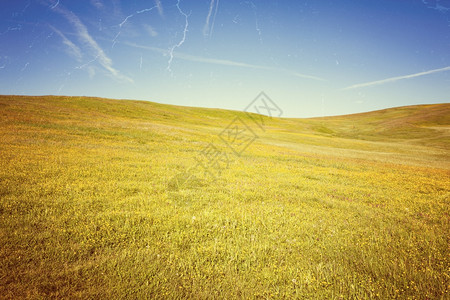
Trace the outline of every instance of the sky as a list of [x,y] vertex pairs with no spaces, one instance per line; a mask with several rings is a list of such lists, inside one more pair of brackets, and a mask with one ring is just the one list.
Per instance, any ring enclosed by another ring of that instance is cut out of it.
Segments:
[[177,105],[243,110],[262,90],[283,112],[283,117],[310,117],[354,113],[407,105],[450,102],[450,0],[278,0],[228,1],[222,0],[0,0],[0,94],[93,96],[120,99],[137,99]]

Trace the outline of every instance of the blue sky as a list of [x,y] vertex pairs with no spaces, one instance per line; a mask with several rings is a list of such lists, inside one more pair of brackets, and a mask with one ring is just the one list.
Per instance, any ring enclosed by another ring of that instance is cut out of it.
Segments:
[[0,2],[0,94],[45,95],[73,95],[146,100],[171,104],[243,110],[262,90],[283,110],[285,117],[304,117],[352,113],[405,105],[450,102],[450,0],[369,0],[299,1],[151,0],[9,0]]

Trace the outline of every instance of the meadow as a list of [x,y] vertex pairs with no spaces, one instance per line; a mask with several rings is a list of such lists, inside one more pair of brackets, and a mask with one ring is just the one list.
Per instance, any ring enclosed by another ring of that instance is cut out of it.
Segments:
[[[261,117],[236,111],[172,106],[150,102],[79,97],[45,96],[0,96],[0,299],[86,298],[141,299],[410,299],[447,299],[450,292],[450,211],[450,104],[410,106],[347,116],[305,119],[292,119]],[[241,145],[243,150],[237,156],[226,130],[233,122],[241,122],[251,129],[254,139]],[[264,122],[263,128],[255,124],[255,117]]]

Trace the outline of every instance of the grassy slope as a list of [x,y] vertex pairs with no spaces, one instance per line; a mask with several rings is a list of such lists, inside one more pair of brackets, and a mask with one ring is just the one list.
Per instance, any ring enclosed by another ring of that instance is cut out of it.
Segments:
[[450,104],[437,104],[433,105],[421,105],[400,107],[347,116],[320,118],[313,120],[326,122],[327,126],[334,128],[330,132],[341,136],[355,138],[361,138],[377,140],[388,138],[400,140],[411,140],[429,145],[431,140],[433,146],[449,147],[449,140]]
[[[169,106],[155,103],[92,98],[0,96],[0,295],[6,298],[74,297],[247,298],[295,297],[302,298],[394,298],[443,299],[449,291],[449,144],[450,108],[448,104],[405,107],[349,116],[308,119],[265,119],[264,131],[242,112]],[[238,158],[217,136],[237,116],[259,136]],[[194,167],[200,151],[211,142],[230,156],[231,162],[215,182]],[[186,174],[195,176],[185,183]]]

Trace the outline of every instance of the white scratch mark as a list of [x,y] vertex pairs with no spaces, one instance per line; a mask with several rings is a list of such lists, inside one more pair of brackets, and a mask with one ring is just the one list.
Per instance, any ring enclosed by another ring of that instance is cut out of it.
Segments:
[[42,33],[37,34],[34,38],[33,40],[28,47],[29,48],[31,49],[38,40],[44,33],[45,32],[40,32]]
[[1,35],[3,35],[11,31],[19,31],[23,28],[22,27],[20,24],[16,27],[8,27],[7,30],[1,33],[0,34]]
[[71,78],[71,72],[67,72],[67,73],[66,77],[64,81],[60,86],[58,90],[58,93],[61,93],[62,90],[65,86],[69,78],[70,76]]
[[214,4],[215,0],[211,0],[209,9],[208,13],[203,30],[203,35],[206,36],[209,34],[209,27],[210,17],[211,17]]
[[218,11],[219,1],[220,0],[217,0],[216,4],[215,11],[212,24],[211,26],[210,35],[212,35],[214,28],[216,17]]
[[139,10],[141,11],[136,11],[135,13],[128,16],[119,24],[119,27],[122,27],[128,20],[129,19],[135,16],[136,15],[143,13],[148,12],[154,9],[155,8],[157,8],[157,6],[153,6],[153,7],[147,9]]
[[57,0],[57,3],[50,7],[50,9],[54,9],[55,8],[59,5],[60,1],[61,0]]
[[8,56],[0,56],[0,61],[4,61],[3,62],[2,66],[0,66],[0,69],[4,69],[7,65],[9,60]]
[[257,9],[256,5],[252,2],[250,2],[252,8],[254,13],[255,19],[255,28],[258,33],[259,39],[261,44],[263,43],[262,40],[262,35],[261,31],[259,27],[258,20],[257,12],[256,9]]
[[98,60],[98,59],[100,56],[101,55],[97,55],[97,57],[96,57],[92,60],[80,66],[74,68],[77,69],[84,69],[84,68]]
[[188,21],[188,15],[182,11],[180,7],[179,8],[180,0],[178,0],[177,3],[176,7],[177,7],[179,12],[185,17],[185,25],[183,33],[183,36],[179,43],[173,46],[169,49],[169,55],[170,57],[168,61],[167,71],[172,72],[171,69],[171,64],[173,60],[174,56],[174,52],[175,48],[177,48],[181,47],[184,42],[185,42],[189,24]]
[[117,39],[121,33],[121,31],[119,31],[116,35],[112,41],[113,42],[111,48],[115,48],[114,47],[117,42]]
[[25,12],[30,5],[31,3],[31,1],[28,1],[27,4],[23,9],[21,13],[22,14]]
[[450,7],[448,7],[441,5],[440,1],[435,1],[435,2],[434,6],[431,6],[429,2],[430,1],[422,0],[423,3],[429,8],[434,9],[442,13],[445,13],[450,10]]
[[113,42],[112,47],[113,49],[117,41],[117,39],[121,33],[121,29],[122,27],[128,20],[136,15],[151,11],[155,8],[157,8],[157,6],[153,6],[153,7],[147,9],[139,10],[141,11],[136,11],[135,13],[128,16],[118,25],[119,27],[119,31],[116,35],[112,42]]
[[[203,30],[203,34],[205,37],[212,36],[212,35],[214,28],[215,21],[218,9],[219,4],[219,0],[217,0],[217,3],[215,0],[211,0],[208,13]],[[215,7],[215,10],[211,26],[210,25],[210,21],[214,7]]]
[[27,62],[21,70],[21,72],[25,71],[25,68],[26,70],[29,65],[29,62]]

